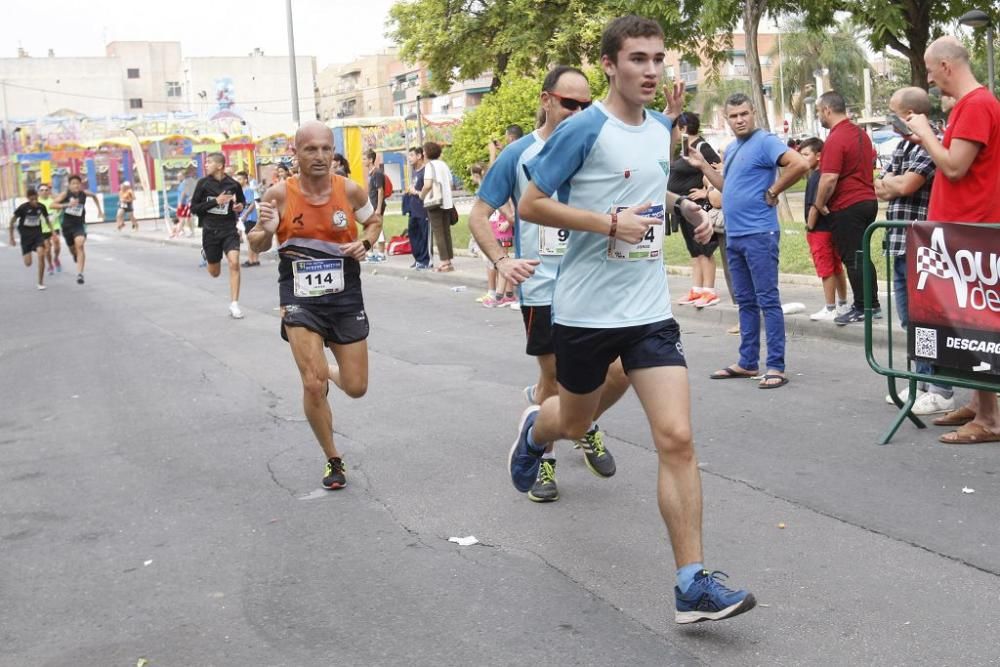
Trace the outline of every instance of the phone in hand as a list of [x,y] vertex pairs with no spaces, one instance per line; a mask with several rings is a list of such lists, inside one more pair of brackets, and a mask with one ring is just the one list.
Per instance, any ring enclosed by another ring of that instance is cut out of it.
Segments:
[[681,139],[681,155],[686,157],[689,153],[690,148],[689,143],[689,138],[686,134]]
[[900,134],[904,136],[908,136],[913,134],[912,130],[902,118],[895,114],[889,114],[889,120],[895,130]]

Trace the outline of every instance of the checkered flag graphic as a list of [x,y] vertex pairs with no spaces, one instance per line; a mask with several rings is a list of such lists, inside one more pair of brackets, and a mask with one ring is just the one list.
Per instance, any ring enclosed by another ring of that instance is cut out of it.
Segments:
[[923,289],[928,275],[932,275],[944,279],[951,279],[953,276],[953,271],[945,262],[940,253],[928,247],[918,247],[916,255],[916,268],[919,278],[918,285],[918,289]]

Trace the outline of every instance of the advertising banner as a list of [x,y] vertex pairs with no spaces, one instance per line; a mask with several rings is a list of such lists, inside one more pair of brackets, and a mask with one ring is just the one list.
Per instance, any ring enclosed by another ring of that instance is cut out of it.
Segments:
[[978,374],[1000,375],[1000,233],[997,225],[948,223],[942,224],[920,222],[910,227],[907,239],[907,252],[909,329],[908,333],[909,353],[912,358],[929,361],[936,366],[957,370],[963,375]]

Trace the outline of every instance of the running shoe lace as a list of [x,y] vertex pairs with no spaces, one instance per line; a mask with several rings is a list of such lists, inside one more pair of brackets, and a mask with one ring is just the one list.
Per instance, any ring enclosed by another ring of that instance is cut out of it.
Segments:
[[546,484],[553,482],[555,480],[554,473],[554,466],[549,462],[545,460],[542,460],[539,470],[538,478],[541,483]]
[[598,459],[606,455],[606,449],[603,442],[603,435],[601,431],[596,430],[595,431],[587,433],[581,441],[577,444],[577,448],[581,447],[586,451],[593,453]]
[[707,577],[706,585],[711,588],[720,592],[725,595],[736,593],[733,589],[728,588],[722,581],[729,578],[725,572],[715,570],[709,573]]

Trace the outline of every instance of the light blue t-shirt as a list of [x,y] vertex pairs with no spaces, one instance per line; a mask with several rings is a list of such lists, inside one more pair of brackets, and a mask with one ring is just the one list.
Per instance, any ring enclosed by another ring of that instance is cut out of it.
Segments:
[[[537,188],[547,195],[557,194],[559,201],[575,208],[604,213],[650,201],[655,205],[664,206],[669,169],[671,121],[658,111],[646,110],[643,125],[628,125],[611,114],[600,101],[564,121],[549,138],[541,152],[524,167]],[[632,261],[609,259],[609,239],[608,235],[572,230],[558,274],[553,297],[553,320],[560,325],[590,328],[619,328],[653,323],[672,318],[661,246],[655,258]]]
[[[537,130],[506,147],[488,171],[476,196],[494,209],[498,209],[510,199],[514,200],[515,208],[529,181],[523,166],[541,151],[545,144]],[[520,302],[528,306],[549,306],[552,302],[554,288],[561,257],[556,255],[540,255],[540,227],[517,215],[515,225],[515,255],[520,258],[541,260],[533,276],[520,286]]]
[[722,192],[722,209],[725,216],[727,237],[735,237],[780,230],[776,207],[768,206],[764,199],[766,190],[776,181],[778,159],[789,149],[778,137],[762,130],[756,130],[750,137],[730,143],[725,149],[724,162],[724,186]]

